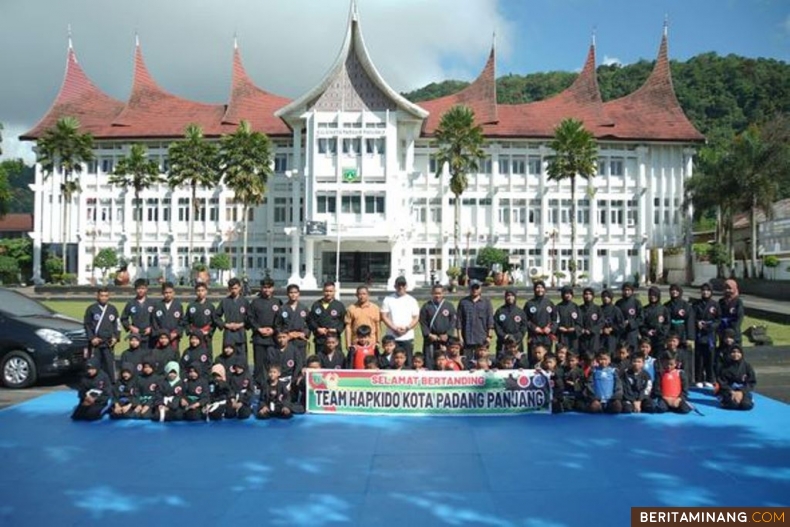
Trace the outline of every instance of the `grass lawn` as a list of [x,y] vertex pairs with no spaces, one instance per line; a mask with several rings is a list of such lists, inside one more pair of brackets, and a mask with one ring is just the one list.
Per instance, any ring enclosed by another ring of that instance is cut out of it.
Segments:
[[[754,318],[746,317],[742,326],[743,330],[752,325],[765,325],[768,329],[768,334],[773,340],[775,346],[790,346],[790,326]],[[44,303],[52,309],[69,316],[82,320],[86,308],[90,302],[78,301],[45,301]],[[221,350],[222,340],[222,333],[218,331],[214,333],[213,342],[214,356],[218,355]],[[415,350],[422,350],[422,336],[418,329],[415,340]],[[500,306],[503,301],[499,298],[492,299],[495,309]],[[115,350],[119,353],[126,348],[126,344],[122,342]],[[115,305],[121,310],[123,306],[123,302],[119,302]],[[182,339],[182,349],[187,346],[186,339]],[[419,303],[423,303],[426,299],[418,299]],[[492,343],[492,351],[494,351],[494,343]],[[125,331],[123,337],[125,338]]]

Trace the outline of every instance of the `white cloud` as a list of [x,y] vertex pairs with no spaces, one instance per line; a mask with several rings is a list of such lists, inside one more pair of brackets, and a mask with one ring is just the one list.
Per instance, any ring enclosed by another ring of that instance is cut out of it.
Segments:
[[[154,77],[165,89],[183,97],[214,103],[226,103],[229,91],[233,34],[237,33],[244,63],[251,77],[262,88],[294,99],[317,83],[332,64],[344,38],[350,0],[228,0],[222,3],[205,0],[138,0],[134,2],[103,2],[99,13],[94,0],[4,0],[0,24],[0,62],[3,80],[0,84],[0,121],[29,129],[48,109],[61,84],[66,54],[66,27],[71,24],[75,49],[83,69],[102,90],[123,101],[128,97],[132,78],[134,33],[138,31],[146,62]],[[461,9],[457,0],[361,0],[359,9],[364,37],[374,63],[393,88],[402,92],[453,76],[471,80],[481,70],[490,48],[494,29],[497,33],[497,46],[501,56],[508,55],[516,28],[500,14],[498,0],[465,0]]]
[[0,159],[11,159],[22,158],[28,164],[33,164],[35,161],[35,155],[32,149],[32,143],[19,141],[18,136],[27,131],[30,127],[26,125],[18,125],[10,123],[4,123],[2,133],[2,153]]
[[622,66],[622,61],[618,58],[609,56],[605,54],[602,63],[602,65],[607,66],[615,65]]

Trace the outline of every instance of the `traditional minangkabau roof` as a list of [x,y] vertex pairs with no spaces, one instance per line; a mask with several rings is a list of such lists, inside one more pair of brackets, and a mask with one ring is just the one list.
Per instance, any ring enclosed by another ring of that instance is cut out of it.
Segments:
[[666,140],[699,142],[706,139],[686,117],[677,99],[673,85],[668,55],[667,28],[665,24],[656,62],[650,75],[644,84],[632,94],[604,103],[604,110],[615,124],[610,130],[610,137],[618,139],[645,140]]
[[272,94],[257,87],[249,77],[243,65],[238,46],[234,40],[233,68],[230,99],[222,119],[222,125],[237,125],[243,120],[248,121],[254,130],[264,131],[269,135],[289,135],[290,131],[286,124],[274,115],[276,110],[289,103],[290,99]]
[[60,118],[70,116],[79,119],[82,131],[95,133],[114,118],[123,109],[124,103],[109,96],[96,87],[87,76],[79,64],[70,39],[69,40],[65,72],[62,84],[54,102],[41,120],[29,131],[20,136],[20,140],[33,140],[43,135],[45,131],[53,127]]
[[[297,119],[306,111],[316,106],[320,108],[323,103],[330,107],[335,105],[349,110],[364,109],[399,109],[418,119],[424,119],[429,115],[424,109],[409,101],[394,90],[387,84],[375,67],[366,48],[360,27],[356,3],[352,0],[346,36],[336,61],[324,77],[315,87],[275,113],[277,117]],[[347,90],[346,86],[353,86],[354,90]],[[349,100],[344,97],[347,92]],[[378,107],[370,108],[371,104]]]

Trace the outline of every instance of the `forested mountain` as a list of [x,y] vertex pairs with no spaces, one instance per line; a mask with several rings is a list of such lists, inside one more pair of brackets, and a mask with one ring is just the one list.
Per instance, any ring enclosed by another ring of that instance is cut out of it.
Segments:
[[[779,112],[790,112],[790,65],[778,60],[762,58],[755,59],[731,55],[723,57],[711,52],[698,55],[684,62],[670,61],[676,94],[686,114],[697,128],[712,142],[728,139],[745,129],[749,123],[758,123],[769,119]],[[570,86],[577,74],[568,72],[550,72],[524,75],[508,74],[497,79],[498,102],[505,104],[530,102],[547,98]],[[643,60],[633,64],[601,66],[597,68],[599,86],[604,101],[621,97],[636,90],[646,80],[652,69],[653,62]],[[469,83],[453,80],[434,83],[404,95],[411,101],[418,102],[454,93],[464,88]]]

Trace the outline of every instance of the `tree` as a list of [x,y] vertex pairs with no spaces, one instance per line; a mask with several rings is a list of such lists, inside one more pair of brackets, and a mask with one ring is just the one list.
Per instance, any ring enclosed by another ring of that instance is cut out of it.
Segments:
[[104,283],[106,284],[107,275],[107,271],[111,268],[118,266],[119,262],[118,252],[112,248],[104,248],[97,253],[93,260],[93,266],[100,269],[102,272],[102,278]]
[[0,219],[10,212],[12,200],[12,191],[8,176],[3,166],[0,164]]
[[477,255],[477,265],[488,267],[490,269],[494,266],[492,265],[498,264],[502,266],[502,270],[504,270],[509,261],[508,253],[504,250],[489,246],[480,249]]
[[217,253],[210,258],[209,265],[210,268],[219,271],[219,282],[222,283],[224,282],[224,273],[231,269],[231,259],[227,253]]
[[479,163],[484,155],[482,148],[484,141],[482,128],[474,123],[474,111],[468,107],[459,105],[451,108],[443,115],[435,134],[438,147],[436,177],[441,178],[446,163],[448,167],[450,176],[450,190],[455,195],[454,208],[454,266],[459,266],[460,212],[461,196],[468,187],[468,174],[479,170]]
[[143,190],[147,189],[164,180],[159,172],[159,166],[155,161],[147,159],[146,147],[138,143],[132,145],[128,156],[120,159],[113,173],[108,180],[111,184],[119,186],[125,190],[133,188],[136,207],[136,255],[135,262],[138,266],[142,265],[141,239],[142,217],[142,205],[140,194]]
[[34,213],[34,192],[28,187],[35,182],[35,167],[25,164],[22,159],[8,159],[0,161],[0,178],[5,177],[7,182],[10,195],[6,213]]
[[170,166],[168,184],[171,189],[181,186],[189,186],[191,190],[192,213],[189,218],[188,251],[187,260],[190,266],[192,260],[194,221],[200,210],[200,205],[196,197],[198,187],[209,189],[215,187],[219,181],[218,150],[215,145],[206,141],[201,127],[195,124],[189,124],[185,131],[185,139],[172,143],[169,148],[169,156]]
[[20,269],[17,260],[9,256],[0,255],[0,284],[14,284],[18,283]]
[[69,210],[73,195],[80,191],[79,179],[72,179],[73,175],[79,176],[82,172],[84,163],[94,160],[93,147],[93,138],[90,133],[79,133],[80,123],[75,117],[63,117],[56,122],[55,126],[44,132],[43,136],[38,140],[37,147],[38,161],[41,166],[45,179],[58,172],[62,173],[63,178],[60,187],[62,199],[62,253],[63,275],[67,273],[67,253],[66,248],[68,228]]
[[234,133],[224,136],[220,139],[219,165],[223,173],[225,185],[233,191],[235,201],[242,204],[243,222],[242,276],[247,277],[247,248],[249,211],[250,207],[260,205],[263,201],[268,179],[272,174],[272,147],[269,139],[265,134],[252,131],[250,124],[246,121],[242,121]]
[[559,183],[568,178],[571,184],[571,261],[569,265],[572,286],[576,286],[576,226],[577,222],[576,213],[576,179],[577,175],[588,181],[597,173],[597,146],[593,134],[585,129],[581,121],[569,118],[564,120],[555,128],[554,138],[549,145],[555,155],[549,156],[547,168],[548,179]]

